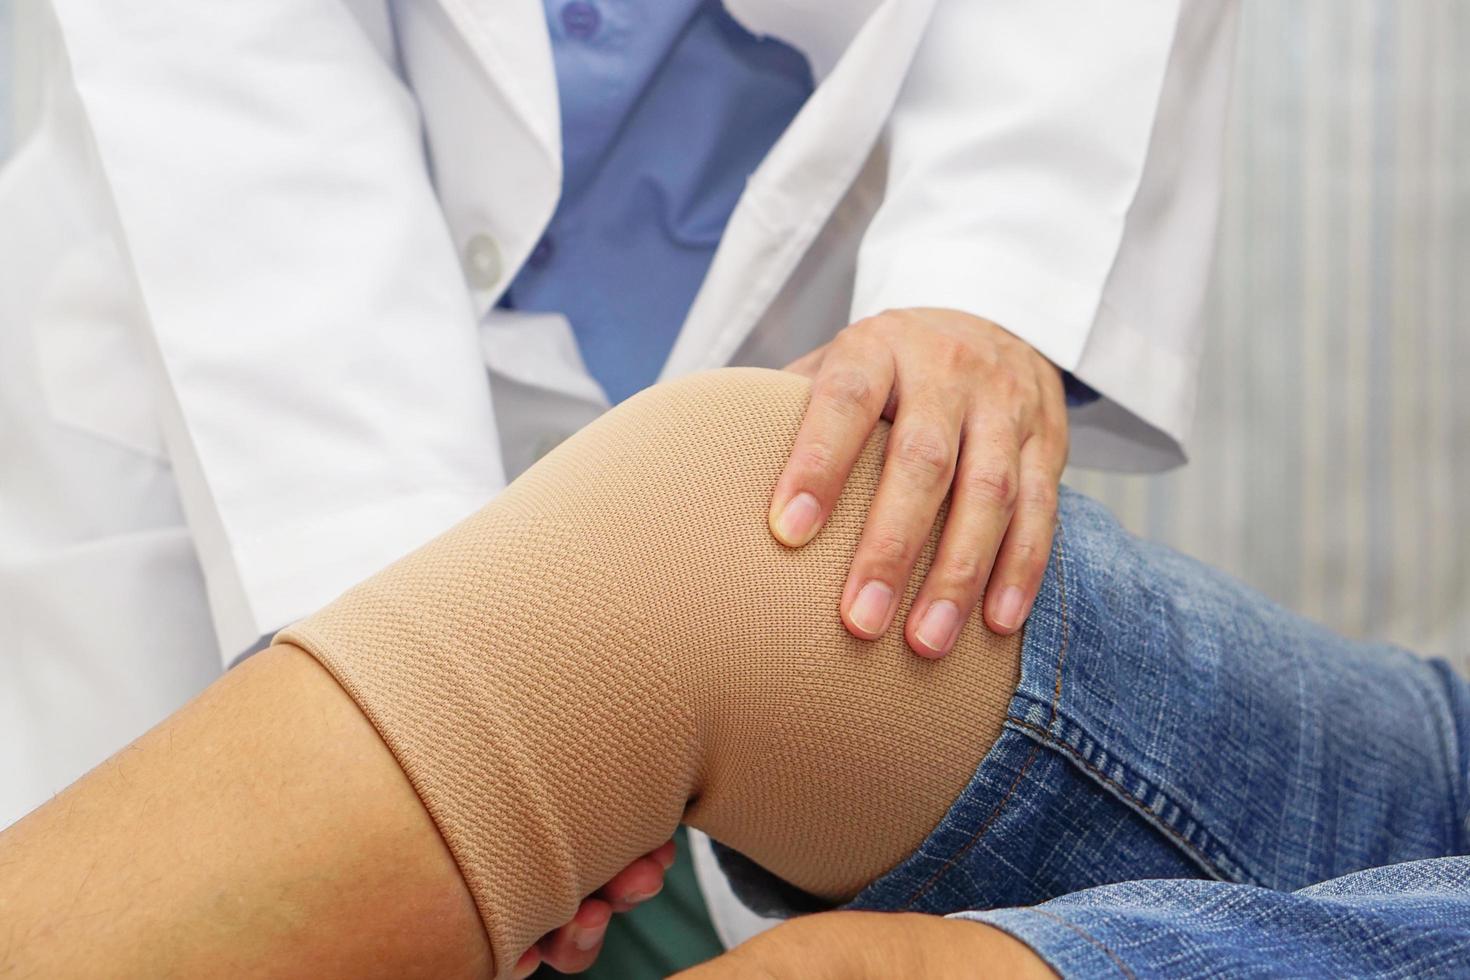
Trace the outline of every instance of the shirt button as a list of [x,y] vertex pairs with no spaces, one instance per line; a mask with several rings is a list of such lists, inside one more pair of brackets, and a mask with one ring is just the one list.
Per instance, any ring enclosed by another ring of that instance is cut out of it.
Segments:
[[550,235],[544,235],[537,243],[530,254],[527,261],[532,268],[540,269],[549,264],[555,253],[554,243]]
[[468,239],[465,246],[463,257],[465,275],[470,284],[477,289],[491,289],[499,283],[502,272],[502,265],[499,247],[492,237],[482,234],[476,234]]
[[595,35],[601,25],[601,13],[597,6],[587,0],[571,0],[561,9],[561,18],[563,26],[569,37],[585,41]]

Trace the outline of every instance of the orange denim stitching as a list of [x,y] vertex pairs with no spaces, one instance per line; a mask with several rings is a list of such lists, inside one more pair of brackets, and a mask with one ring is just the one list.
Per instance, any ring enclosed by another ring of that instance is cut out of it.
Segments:
[[961,848],[954,852],[942,867],[936,870],[903,904],[902,910],[907,910],[924,895],[964,857],[984,836],[1001,813],[1017,789],[1041,749],[1040,744],[1034,744],[1030,752],[1008,790],[985,821]]
[[1059,589],[1059,601],[1062,617],[1062,636],[1057,664],[1050,723],[1054,725],[1057,719],[1063,684],[1063,669],[1069,645],[1070,631],[1070,616],[1068,610],[1066,583],[1066,563],[1063,537],[1064,533],[1062,523],[1058,521],[1056,527],[1056,537],[1057,577]]
[[1135,980],[1135,975],[1131,970],[1115,952],[1105,944],[1074,923],[1039,907],[1031,907],[1026,910],[1039,914],[1069,928],[1085,940],[1101,950],[1108,956],[1123,975],[1131,980]]
[[[1033,724],[1017,719],[1009,719],[1012,723],[1036,734],[1038,738],[1055,749],[1068,755],[1079,765],[1101,782],[1112,788],[1120,795],[1146,813],[1153,814],[1152,810],[1125,786],[1109,776],[1078,753],[1072,746],[1055,738],[1049,731]],[[1219,879],[1228,881],[1232,878],[1222,873],[1215,862],[1204,855],[1202,851],[1165,821],[1160,818],[1147,821],[1172,839]]]

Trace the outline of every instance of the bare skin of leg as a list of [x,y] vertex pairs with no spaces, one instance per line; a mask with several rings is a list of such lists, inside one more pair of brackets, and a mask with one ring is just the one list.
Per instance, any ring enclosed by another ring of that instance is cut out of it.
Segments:
[[[475,905],[432,821],[376,732],[323,668],[295,648],[276,646],[235,669],[180,712],[0,836],[0,975],[63,977],[267,976],[274,977],[478,977],[491,972],[489,948]],[[750,975],[831,977],[1024,975],[1049,976],[1051,971],[1023,945],[988,927],[921,916],[829,913],[798,920],[696,971],[701,980]]]
[[[888,428],[883,422],[870,440],[822,534],[799,550],[774,542],[765,521],[768,498],[809,399],[810,385],[800,376],[735,368],[661,384],[620,405],[551,452],[485,508],[280,635],[324,664],[376,727],[435,821],[482,913],[498,974],[508,978],[524,953],[624,865],[668,840],[682,818],[809,894],[840,905],[913,852],[942,820],[1001,731],[1019,677],[1021,636],[1001,637],[969,622],[945,660],[920,659],[894,634],[872,642],[854,638],[832,611],[879,483]],[[935,553],[937,527],[919,560],[927,570]]]
[[296,976],[427,977],[478,976],[488,972],[488,949],[474,905],[445,846],[400,769],[367,721],[321,666],[299,651],[275,647],[242,664],[165,722],[0,836],[0,976]]
[[[291,641],[240,667],[186,709],[0,839],[0,963],[43,975],[516,975],[536,938],[568,919],[585,896],[689,820],[814,895],[843,900],[910,853],[942,818],[999,731],[1019,670],[1019,640],[967,628],[945,661],[918,660],[897,637],[867,643],[850,636],[830,612],[878,480],[886,425],[874,435],[820,539],[795,552],[773,543],[764,522],[766,502],[808,399],[807,382],[788,374],[752,370],[717,372],[661,386],[625,403],[551,454],[480,512],[282,635]],[[833,949],[837,963],[866,947],[860,934]],[[851,916],[818,917],[838,930]]]

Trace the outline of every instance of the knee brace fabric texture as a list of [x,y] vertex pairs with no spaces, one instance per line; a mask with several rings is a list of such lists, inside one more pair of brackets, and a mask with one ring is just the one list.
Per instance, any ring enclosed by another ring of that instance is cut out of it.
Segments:
[[[848,635],[837,614],[842,588],[880,473],[888,426],[873,434],[828,525],[806,548],[786,549],[768,532],[767,509],[808,400],[809,382],[793,374],[734,368],[657,386],[605,415],[552,452],[481,511],[279,636],[318,658],[370,719],[405,771],[448,845],[480,910],[500,975],[509,974],[519,955],[632,859],[664,843],[682,818],[802,889],[832,900],[848,898],[910,853],[936,826],[996,738],[1018,679],[1020,638],[997,637],[973,619],[946,660],[924,661],[906,647],[898,626],[877,642]],[[938,532],[932,535],[896,620],[900,625],[933,554]]]

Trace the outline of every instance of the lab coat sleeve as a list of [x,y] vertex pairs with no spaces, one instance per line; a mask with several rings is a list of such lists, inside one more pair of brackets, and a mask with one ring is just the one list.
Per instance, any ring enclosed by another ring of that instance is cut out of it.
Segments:
[[1214,234],[1236,5],[1232,0],[1154,0],[1125,4],[1063,0],[939,0],[889,123],[886,195],[860,247],[852,319],[889,309],[920,306],[953,308],[990,318],[1104,396],[1073,414],[1073,463],[1151,470],[1181,462],[1192,414],[1200,348],[1201,310]]
[[395,71],[388,7],[379,0],[253,0],[247,2],[51,0],[66,67],[57,77],[92,143],[110,212],[107,223],[135,287],[164,443],[205,578],[222,657],[226,662],[482,504],[503,483],[491,402],[468,294],[430,182],[415,105]]

